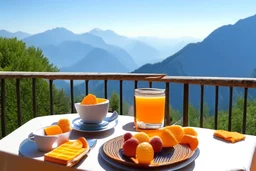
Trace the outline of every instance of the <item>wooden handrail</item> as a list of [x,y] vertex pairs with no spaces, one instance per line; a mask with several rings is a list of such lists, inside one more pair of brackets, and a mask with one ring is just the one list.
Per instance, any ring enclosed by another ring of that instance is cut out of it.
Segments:
[[215,86],[226,86],[231,87],[229,86],[236,87],[241,87],[252,88],[256,88],[256,78],[248,78],[230,77],[204,77],[186,76],[165,76],[160,80],[158,81],[165,82],[169,82],[187,84],[208,85]]
[[164,77],[166,74],[158,74],[132,73],[98,73],[78,72],[0,72],[0,79],[2,78],[6,79],[6,78],[10,79],[11,78],[41,78],[53,80],[133,80],[148,81],[150,80],[155,81],[160,79]]

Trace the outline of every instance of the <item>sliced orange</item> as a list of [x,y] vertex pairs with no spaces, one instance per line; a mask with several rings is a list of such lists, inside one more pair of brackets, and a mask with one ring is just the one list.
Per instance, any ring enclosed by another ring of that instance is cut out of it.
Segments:
[[198,134],[193,128],[189,127],[184,127],[183,129],[185,134],[192,135],[192,136],[196,136],[197,138]]
[[61,128],[57,125],[51,125],[53,126],[49,126],[45,128],[44,129],[45,133],[47,134],[45,135],[55,135],[63,133],[62,132]]
[[97,103],[102,103],[106,101],[108,99],[100,98],[96,98]]
[[71,122],[67,119],[61,119],[58,121],[58,125],[61,129],[63,133],[68,132],[72,130],[70,123]]
[[92,94],[88,94],[86,97],[84,97],[81,103],[82,104],[90,105],[91,104],[97,104],[96,96]]
[[89,146],[88,143],[84,137],[81,137],[79,138],[72,143],[72,146],[74,146],[78,148],[87,148]]
[[185,134],[183,128],[179,125],[170,125],[172,126],[167,126],[163,128],[166,129],[167,129],[171,131],[175,137],[178,142],[179,143],[182,139]]
[[180,143],[181,144],[188,144],[189,145],[191,150],[193,151],[198,147],[199,143],[199,141],[197,137],[195,136],[190,135],[186,134],[185,134],[182,139]]
[[172,147],[178,144],[178,142],[175,137],[171,131],[167,129],[164,129],[160,132],[162,132],[160,136],[161,140],[162,138],[163,143],[163,147]]

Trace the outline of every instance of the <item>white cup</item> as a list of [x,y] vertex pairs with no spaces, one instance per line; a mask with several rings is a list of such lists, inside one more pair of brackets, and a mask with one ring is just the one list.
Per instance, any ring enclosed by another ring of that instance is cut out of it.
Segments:
[[41,128],[29,134],[28,139],[36,143],[38,150],[44,152],[48,152],[62,144],[68,141],[69,141],[69,137],[71,133],[71,131],[64,133],[56,135],[46,135],[44,129],[45,128]]

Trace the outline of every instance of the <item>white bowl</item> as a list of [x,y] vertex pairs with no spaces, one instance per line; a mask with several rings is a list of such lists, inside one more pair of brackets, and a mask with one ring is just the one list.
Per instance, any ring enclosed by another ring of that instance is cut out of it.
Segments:
[[107,100],[101,103],[90,105],[86,105],[79,103],[75,103],[75,107],[80,117],[84,123],[99,123],[103,121],[106,116],[108,112],[109,106],[109,100],[105,99]]
[[71,131],[65,133],[54,135],[46,135],[44,129],[47,127],[43,127],[29,134],[28,138],[30,139],[28,140],[34,141],[36,143],[38,150],[44,152],[48,152],[62,144],[68,141],[71,133]]

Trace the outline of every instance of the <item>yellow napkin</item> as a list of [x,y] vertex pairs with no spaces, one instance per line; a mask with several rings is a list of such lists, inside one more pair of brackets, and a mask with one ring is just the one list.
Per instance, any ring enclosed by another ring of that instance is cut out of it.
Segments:
[[214,132],[214,136],[224,139],[226,141],[230,141],[228,142],[234,143],[238,141],[244,140],[245,138],[245,136],[244,135],[237,132],[231,132],[223,130],[217,130]]

